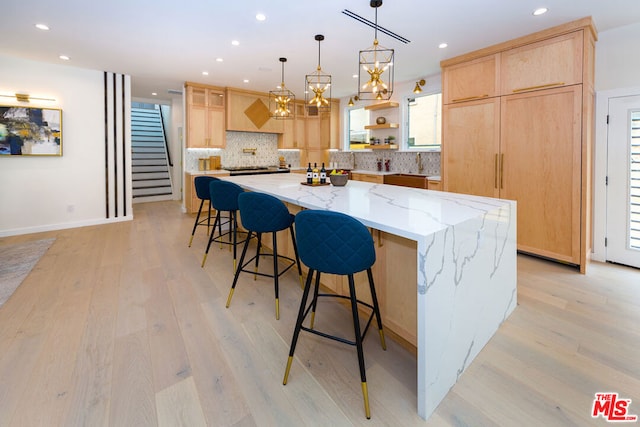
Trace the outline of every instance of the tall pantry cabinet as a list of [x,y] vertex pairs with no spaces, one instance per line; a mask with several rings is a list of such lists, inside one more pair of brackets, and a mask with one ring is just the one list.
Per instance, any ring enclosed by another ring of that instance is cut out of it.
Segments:
[[448,191],[517,200],[517,241],[519,250],[576,265],[584,272],[591,247],[591,186],[594,89],[594,56],[596,32],[590,17],[440,62],[443,72],[443,123],[442,174],[444,190]]

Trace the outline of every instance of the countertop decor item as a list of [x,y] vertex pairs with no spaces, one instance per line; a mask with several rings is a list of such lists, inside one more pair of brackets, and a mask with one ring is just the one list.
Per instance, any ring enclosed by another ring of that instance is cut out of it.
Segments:
[[385,124],[386,122],[386,118],[381,116],[382,117],[377,117],[376,119],[376,123],[379,124]]
[[330,181],[333,186],[344,186],[347,184],[348,180],[348,174],[331,174],[330,176],[329,174]]

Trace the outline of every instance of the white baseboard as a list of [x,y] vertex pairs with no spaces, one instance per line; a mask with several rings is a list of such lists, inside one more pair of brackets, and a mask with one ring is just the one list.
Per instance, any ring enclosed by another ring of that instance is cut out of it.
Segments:
[[133,220],[133,215],[126,215],[128,216],[106,219],[107,218],[89,220],[74,222],[55,224],[45,225],[4,230],[0,230],[0,237],[6,237],[10,236],[28,234],[65,229],[76,228],[87,226],[110,224],[111,223],[129,221]]

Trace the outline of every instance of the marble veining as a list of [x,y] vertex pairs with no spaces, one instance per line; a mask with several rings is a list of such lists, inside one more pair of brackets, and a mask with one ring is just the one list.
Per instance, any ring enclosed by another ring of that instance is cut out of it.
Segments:
[[516,202],[505,200],[355,181],[349,181],[345,187],[310,187],[301,185],[302,176],[295,174],[225,177],[247,189],[273,195],[287,202],[309,209],[328,209],[351,215],[369,227],[417,241],[416,303],[417,307],[418,379],[418,414],[427,419],[447,393],[517,305],[516,278]]

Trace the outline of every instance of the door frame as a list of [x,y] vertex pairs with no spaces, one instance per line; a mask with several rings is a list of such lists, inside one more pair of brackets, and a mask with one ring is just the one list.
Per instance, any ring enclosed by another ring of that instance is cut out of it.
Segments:
[[635,87],[631,88],[623,88],[596,92],[595,134],[593,186],[593,212],[592,249],[591,260],[606,262],[606,248],[605,246],[607,205],[606,207],[607,193],[606,185],[608,132],[607,117],[609,110],[609,102],[611,98],[630,96],[640,96],[640,87]]

